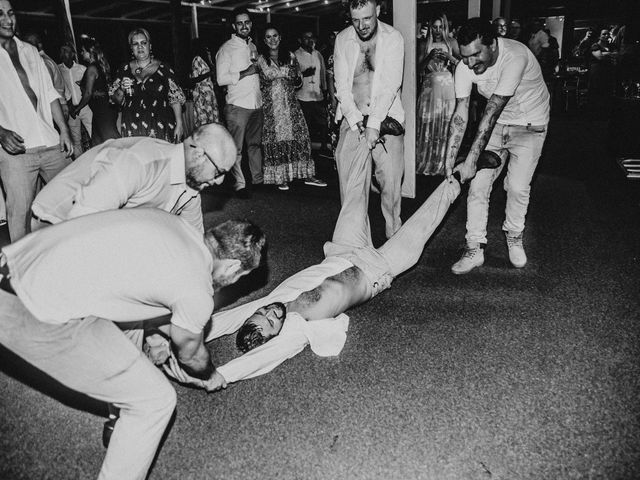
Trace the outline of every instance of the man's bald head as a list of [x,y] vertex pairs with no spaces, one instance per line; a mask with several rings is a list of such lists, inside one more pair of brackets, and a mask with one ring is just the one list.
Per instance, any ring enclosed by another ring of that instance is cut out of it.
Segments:
[[198,127],[184,142],[186,182],[190,187],[199,191],[209,186],[221,184],[224,180],[224,175],[231,170],[236,161],[237,150],[234,140],[225,127],[219,124],[212,123]]
[[205,150],[214,160],[219,168],[228,171],[232,168],[236,161],[237,149],[233,137],[223,125],[215,123],[199,126],[191,135],[195,142]]

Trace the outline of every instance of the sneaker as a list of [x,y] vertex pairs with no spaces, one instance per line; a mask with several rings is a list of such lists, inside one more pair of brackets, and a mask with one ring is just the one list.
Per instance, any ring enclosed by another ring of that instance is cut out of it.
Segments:
[[527,258],[523,246],[523,237],[522,233],[514,235],[504,231],[508,248],[509,258],[512,265],[516,268],[523,268],[527,262]]
[[289,189],[289,185],[285,183],[283,184],[278,185],[278,190],[284,191],[288,191]]
[[6,219],[2,218],[0,218],[0,226],[3,226],[7,224],[7,223]]
[[326,187],[327,183],[324,181],[312,177],[305,179],[304,183],[307,185],[319,187]]
[[484,244],[476,243],[466,245],[462,256],[451,268],[452,273],[457,274],[464,274],[468,273],[473,269],[484,264]]

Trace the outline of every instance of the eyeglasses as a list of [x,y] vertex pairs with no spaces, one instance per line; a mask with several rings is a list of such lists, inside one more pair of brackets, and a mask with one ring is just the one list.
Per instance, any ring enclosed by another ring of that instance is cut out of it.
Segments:
[[[204,155],[211,163],[214,167],[216,172],[213,178],[215,180],[222,177],[228,173],[230,171],[221,169],[206,152],[203,148],[202,150]],[[199,148],[195,145],[190,143],[190,147],[195,148]]]

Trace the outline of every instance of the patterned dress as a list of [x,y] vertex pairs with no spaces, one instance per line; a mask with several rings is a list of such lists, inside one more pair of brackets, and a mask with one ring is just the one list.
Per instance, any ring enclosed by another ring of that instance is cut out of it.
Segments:
[[[449,123],[455,108],[455,94],[454,79],[445,62],[437,60],[432,60],[425,66],[422,85],[418,101],[417,118],[416,173],[427,175],[443,175],[445,171],[445,158],[448,140],[448,133]],[[446,48],[445,44],[436,43],[432,47]]]
[[308,128],[296,96],[295,86],[299,81],[300,70],[297,61],[293,56],[290,64],[279,66],[273,61],[270,66],[261,55],[257,61],[260,73],[260,82],[263,101],[263,131],[262,135],[264,184],[285,184],[296,178],[304,179],[315,176],[315,166],[311,154],[311,146]]
[[110,89],[110,95],[122,86],[122,79],[126,77],[133,79],[134,84],[129,92],[122,88],[125,93],[124,102],[122,106],[121,131],[122,137],[139,136],[144,136],[161,139],[172,142],[174,129],[176,124],[172,104],[185,104],[185,98],[184,94],[176,82],[173,70],[165,64],[161,62],[157,70],[142,82],[137,80],[128,63],[119,70]]
[[[219,112],[212,79],[209,77],[196,84],[192,91],[194,110],[194,127],[196,128],[202,125],[210,123],[219,123]],[[195,56],[192,62],[192,67],[191,78],[195,78],[211,71],[207,63],[199,56]]]

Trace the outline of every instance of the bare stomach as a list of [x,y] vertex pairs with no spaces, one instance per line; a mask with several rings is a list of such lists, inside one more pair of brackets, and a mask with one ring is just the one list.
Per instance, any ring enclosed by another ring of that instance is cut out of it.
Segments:
[[367,72],[354,77],[352,91],[355,104],[363,115],[370,115],[371,86],[371,81],[373,72]]
[[299,313],[307,320],[317,320],[327,318],[332,318],[369,299],[369,289],[363,272],[357,267],[353,266],[331,277],[326,278],[320,285],[312,290],[304,292],[288,305],[288,310]]

